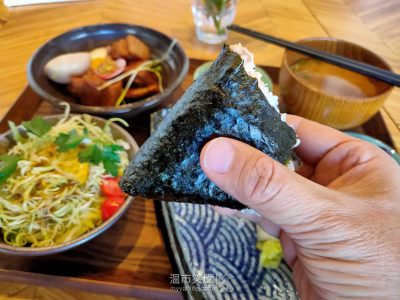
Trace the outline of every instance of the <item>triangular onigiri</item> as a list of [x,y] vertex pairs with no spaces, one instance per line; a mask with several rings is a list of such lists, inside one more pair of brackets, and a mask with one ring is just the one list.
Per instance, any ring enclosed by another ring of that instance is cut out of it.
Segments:
[[159,200],[187,202],[209,204],[241,209],[243,205],[222,191],[206,177],[199,164],[199,157],[202,147],[211,139],[218,136],[231,137],[247,143],[257,148],[281,163],[286,164],[293,158],[292,150],[296,142],[296,133],[281,118],[277,108],[272,106],[267,99],[274,104],[276,98],[261,85],[257,79],[253,67],[252,57],[247,50],[239,45],[225,46],[209,70],[200,76],[184,94],[171,110],[163,122],[142,146],[125,171],[120,183],[121,187],[125,192],[134,196],[139,195]]

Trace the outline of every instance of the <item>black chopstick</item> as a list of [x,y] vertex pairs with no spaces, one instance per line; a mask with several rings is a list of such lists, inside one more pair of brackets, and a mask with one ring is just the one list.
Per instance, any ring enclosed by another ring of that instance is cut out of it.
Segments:
[[228,26],[228,29],[237,32],[283,47],[293,51],[301,53],[318,59],[344,68],[384,82],[394,86],[400,87],[400,75],[390,71],[386,70],[364,63],[355,60],[309,47],[298,44],[278,38],[274,37],[270,35],[258,32],[233,24],[233,25]]

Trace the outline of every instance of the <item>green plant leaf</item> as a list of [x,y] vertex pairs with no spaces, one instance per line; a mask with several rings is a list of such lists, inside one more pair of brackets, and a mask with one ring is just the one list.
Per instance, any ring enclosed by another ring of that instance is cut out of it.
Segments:
[[109,173],[114,176],[117,176],[118,172],[118,166],[120,162],[120,157],[117,151],[120,151],[124,149],[121,146],[113,144],[114,145],[105,145],[103,148],[102,159],[105,170]]
[[56,137],[55,143],[58,147],[59,152],[65,152],[71,149],[75,148],[80,144],[84,137],[77,134],[76,130],[73,130],[68,133],[69,134],[61,133]]
[[12,134],[14,140],[18,142],[20,142],[24,140],[24,137],[22,136],[14,122],[10,121],[8,121],[8,124]]
[[230,0],[203,0],[207,16],[212,18],[213,22],[218,34],[223,34],[225,33],[225,29],[221,27],[222,18],[222,14],[227,5],[229,1]]
[[96,144],[91,144],[93,145],[89,145],[84,149],[78,153],[78,157],[80,162],[88,162],[92,163],[96,165],[100,163],[102,159],[102,152],[98,145]]
[[86,147],[86,148],[79,152],[78,157],[81,162],[89,162],[97,166],[101,161],[107,173],[111,174],[113,176],[117,176],[119,167],[120,159],[120,155],[116,152],[123,150],[123,147],[114,144],[101,146],[97,144],[93,144]]
[[1,155],[0,158],[0,184],[5,182],[12,174],[16,170],[18,161],[20,160],[20,157],[13,155]]
[[51,130],[52,125],[41,117],[39,116],[35,117],[29,121],[26,121],[22,122],[22,124],[26,130],[38,136],[42,136]]

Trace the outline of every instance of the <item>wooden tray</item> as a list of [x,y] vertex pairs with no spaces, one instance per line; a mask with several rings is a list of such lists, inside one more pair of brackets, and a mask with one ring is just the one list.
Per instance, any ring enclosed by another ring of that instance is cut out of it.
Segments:
[[[153,299],[181,299],[182,295],[170,289],[170,274],[174,273],[169,260],[157,222],[155,205],[152,200],[137,199],[128,212],[119,222],[106,232],[97,238],[75,249],[56,255],[32,258],[16,257],[0,255],[0,280],[16,281],[30,284],[54,286],[60,288],[74,288],[93,292]],[[24,120],[29,120],[34,115],[48,115],[62,112],[43,100],[27,87],[18,98],[15,103],[0,122],[0,133],[8,130],[7,121],[11,120],[18,124]],[[364,133],[379,139],[392,146],[392,142],[381,116],[378,114],[362,127],[353,130]],[[140,146],[149,136],[150,111],[130,120],[130,131]],[[191,83],[194,70],[205,61],[197,60],[191,60],[189,74],[180,88],[163,106],[174,103]],[[276,85],[279,69],[274,67],[264,67]],[[274,85],[274,93],[279,94],[278,86]],[[161,106],[152,110],[158,110]]]

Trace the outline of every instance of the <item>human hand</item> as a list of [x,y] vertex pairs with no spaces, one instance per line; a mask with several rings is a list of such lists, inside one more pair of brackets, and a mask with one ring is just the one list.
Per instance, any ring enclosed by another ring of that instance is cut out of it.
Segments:
[[225,138],[217,138],[206,144],[202,151],[200,159],[201,166],[206,175],[222,189],[244,204],[260,213],[261,217],[257,220],[266,231],[280,238],[286,260],[293,269],[294,281],[301,299],[330,299],[359,298],[400,299],[400,166],[382,150],[368,143],[348,136],[334,129],[294,116],[288,116],[287,121],[295,130],[301,142],[296,151],[304,163],[296,174],[258,150],[236,140]]

